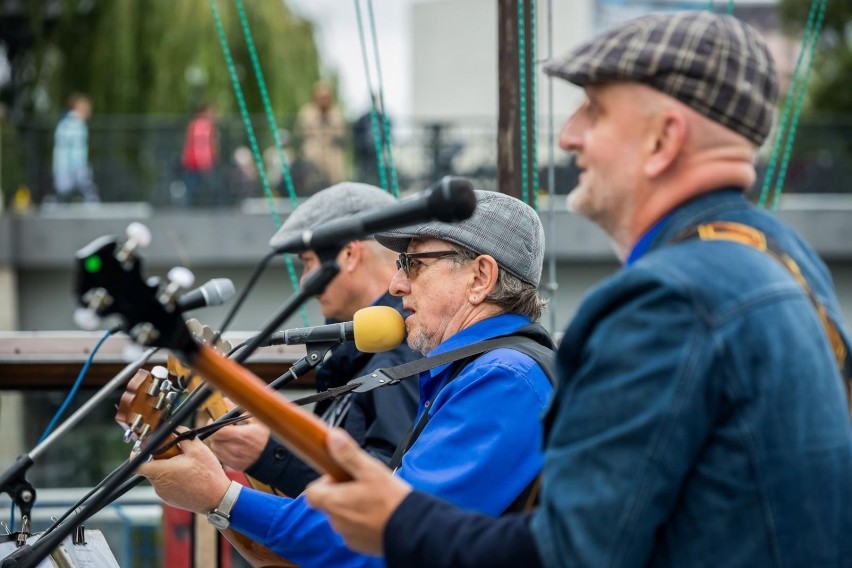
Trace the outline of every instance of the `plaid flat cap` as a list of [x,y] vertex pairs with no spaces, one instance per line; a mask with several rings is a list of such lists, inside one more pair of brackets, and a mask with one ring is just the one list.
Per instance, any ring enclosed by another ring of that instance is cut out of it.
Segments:
[[766,138],[771,128],[778,87],[773,61],[764,42],[754,29],[732,17],[704,11],[687,11],[651,15],[631,21],[601,34],[579,46],[563,57],[545,63],[544,72],[581,86],[610,81],[633,81],[646,84],[673,97],[700,113],[742,135],[759,146]]
[[492,191],[475,190],[476,208],[471,218],[458,223],[431,222],[376,234],[375,238],[379,243],[396,252],[405,252],[412,238],[419,237],[431,237],[454,243],[479,254],[486,254],[494,258],[500,267],[523,281],[535,286],[539,284],[542,270],[544,251],[544,231],[539,217],[533,209],[523,202],[508,195]]
[[286,220],[270,240],[270,246],[274,248],[286,242],[291,238],[307,230],[311,230],[324,223],[370,210],[388,206],[398,202],[393,196],[377,187],[367,184],[351,182],[343,182],[320,191],[312,196],[298,207]]

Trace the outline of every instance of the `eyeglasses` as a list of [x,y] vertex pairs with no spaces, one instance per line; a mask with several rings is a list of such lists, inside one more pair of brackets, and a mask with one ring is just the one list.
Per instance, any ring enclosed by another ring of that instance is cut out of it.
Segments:
[[443,251],[432,251],[417,253],[400,253],[397,261],[396,262],[397,269],[401,269],[405,272],[406,276],[410,276],[412,268],[416,268],[423,263],[418,260],[424,258],[434,258],[436,259],[459,255],[459,252],[454,250],[445,250]]

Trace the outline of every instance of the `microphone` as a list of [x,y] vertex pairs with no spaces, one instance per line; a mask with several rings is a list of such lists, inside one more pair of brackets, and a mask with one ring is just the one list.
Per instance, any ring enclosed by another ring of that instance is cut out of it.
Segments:
[[272,245],[276,253],[297,253],[309,250],[320,250],[344,244],[376,233],[435,220],[446,222],[463,221],[472,215],[476,206],[476,200],[472,183],[466,178],[446,176],[426,190],[391,206],[369,211],[323,224],[312,230],[307,230],[298,235],[288,237],[277,243],[273,240]]
[[340,343],[354,340],[357,350],[366,353],[377,353],[391,350],[401,344],[405,335],[405,327],[403,319],[398,311],[388,306],[370,306],[357,311],[354,315],[353,321],[305,328],[298,328],[274,333],[260,346],[289,345],[296,345],[318,343]]
[[221,305],[230,300],[235,294],[235,289],[233,281],[227,278],[214,278],[203,285],[180,296],[177,301],[177,309],[182,312],[189,311],[203,307],[216,306]]

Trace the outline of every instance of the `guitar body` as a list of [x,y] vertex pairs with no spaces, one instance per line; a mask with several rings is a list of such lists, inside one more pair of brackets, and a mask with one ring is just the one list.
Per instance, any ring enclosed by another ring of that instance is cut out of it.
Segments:
[[[120,400],[115,419],[128,433],[127,440],[142,440],[164,420],[164,413],[170,410],[170,406],[162,402],[166,398],[160,390],[161,382],[148,371],[140,369],[129,382]],[[245,535],[231,529],[219,531],[253,568],[276,568],[296,566]],[[220,392],[215,391],[200,409],[195,419],[203,425],[210,418],[215,419],[225,414],[230,409]],[[218,530],[206,523],[196,525],[195,541],[199,547],[194,557],[201,558],[215,550],[215,539],[211,539],[209,534],[216,534]],[[170,355],[168,365],[170,378],[187,378],[191,389],[201,381]],[[240,483],[265,492],[280,495],[274,488],[237,472],[228,472],[230,476]],[[154,459],[164,459],[178,455],[181,451],[177,445],[164,452],[154,455]],[[214,565],[207,561],[202,561],[201,566]]]

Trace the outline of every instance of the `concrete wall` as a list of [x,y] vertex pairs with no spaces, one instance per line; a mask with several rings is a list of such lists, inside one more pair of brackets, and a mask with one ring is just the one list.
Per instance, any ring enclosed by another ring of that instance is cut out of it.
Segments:
[[[493,0],[442,0],[414,4],[411,22],[413,38],[412,59],[412,114],[417,119],[448,121],[457,118],[483,117],[494,120],[498,113],[497,63],[497,3]],[[558,56],[593,33],[592,23],[593,3],[589,0],[553,2],[553,54]],[[566,85],[563,81],[555,81],[555,116],[566,117],[580,98],[580,90]],[[537,58],[544,59],[548,55],[547,4],[539,2]],[[546,114],[546,77],[539,72],[539,115],[543,120]]]
[[[121,234],[131,220],[141,220],[151,228],[155,240],[143,252],[146,275],[164,275],[170,267],[181,264],[195,271],[197,285],[213,277],[228,277],[234,280],[238,291],[242,290],[255,264],[268,249],[267,242],[274,229],[268,216],[236,213],[186,212],[162,212],[147,218],[123,216],[118,208],[109,218],[90,218],[81,209],[76,216],[46,218],[0,216],[0,235],[17,235],[10,246],[0,246],[0,268],[17,286],[7,285],[7,295],[17,296],[16,303],[6,302],[4,309],[16,312],[5,316],[9,321],[17,320],[19,329],[31,331],[75,329],[72,318],[74,303],[71,291],[74,251],[102,234]],[[544,323],[555,330],[562,329],[573,313],[581,297],[592,285],[619,267],[605,235],[594,225],[564,209],[564,199],[558,199],[552,220],[545,207],[542,212],[548,238],[548,254],[555,254],[558,286],[552,305],[555,316],[545,315]],[[787,196],[780,216],[799,230],[827,261],[834,275],[845,313],[852,313],[852,197],[811,197]],[[293,290],[282,259],[272,263],[232,325],[231,330],[257,330]],[[200,310],[194,315],[214,327],[223,319],[226,307]],[[321,323],[321,317],[314,304],[308,308],[311,325]],[[542,285],[550,280],[547,262]],[[301,317],[291,321],[291,326],[302,326]]]

